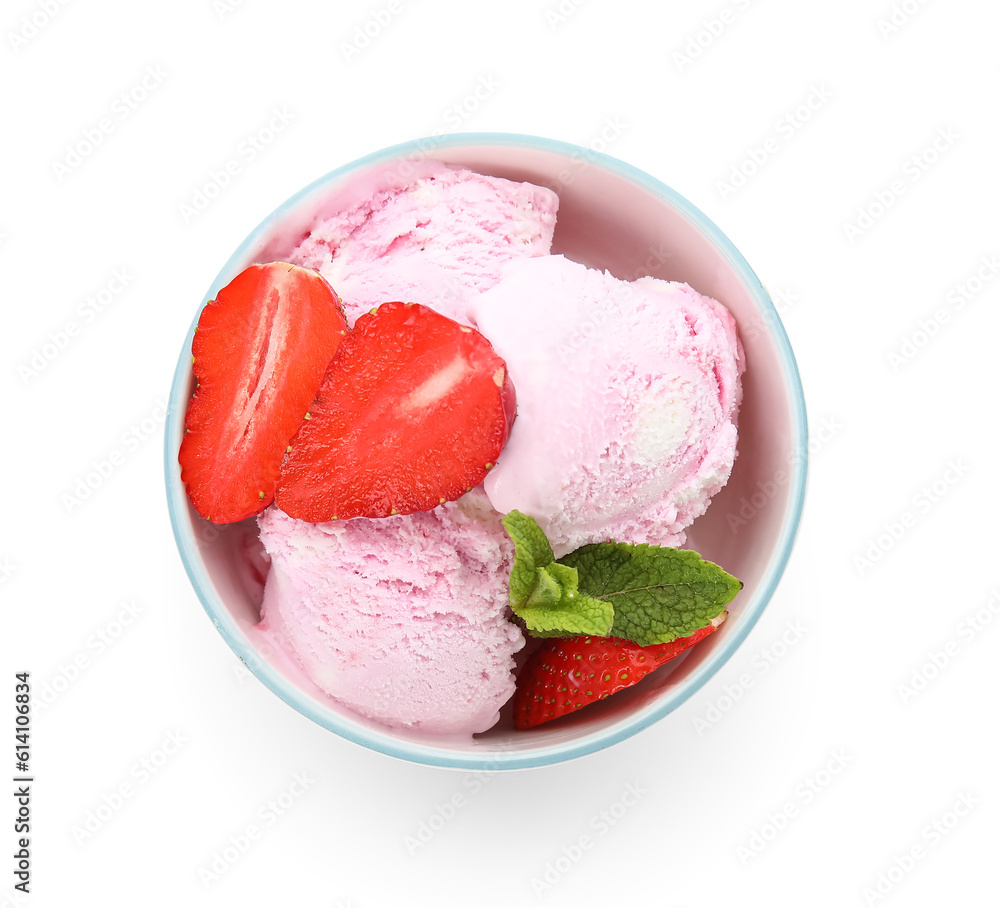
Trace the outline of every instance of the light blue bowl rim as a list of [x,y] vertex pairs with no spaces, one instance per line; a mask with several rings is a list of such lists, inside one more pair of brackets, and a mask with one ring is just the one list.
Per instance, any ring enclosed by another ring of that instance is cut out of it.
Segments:
[[353,723],[327,711],[260,658],[216,593],[201,559],[194,538],[182,528],[189,509],[177,459],[177,445],[187,405],[185,392],[190,372],[191,342],[200,311],[196,313],[181,352],[171,388],[165,431],[165,466],[168,507],[176,543],[186,571],[205,610],[229,646],[266,686],[305,717],[357,744],[406,761],[446,768],[480,771],[520,769],[551,765],[602,750],[642,731],[684,703],[728,661],[752,629],[773,594],[788,561],[801,518],[806,487],[808,440],[805,400],[798,368],[784,327],[766,289],[735,246],[705,214],[670,187],[630,164],[596,151],[559,140],[509,133],[460,133],[413,140],[372,153],[325,174],[302,189],[268,215],[231,256],[204,298],[210,300],[233,275],[229,272],[243,262],[256,238],[284,218],[289,210],[319,188],[355,170],[391,160],[410,157],[430,158],[429,150],[467,146],[508,146],[525,147],[594,163],[663,199],[713,242],[750,291],[770,329],[778,354],[792,409],[793,462],[789,503],[774,554],[752,601],[744,607],[738,627],[685,682],[661,700],[601,732],[524,753],[498,751],[462,752],[418,742],[406,742]]

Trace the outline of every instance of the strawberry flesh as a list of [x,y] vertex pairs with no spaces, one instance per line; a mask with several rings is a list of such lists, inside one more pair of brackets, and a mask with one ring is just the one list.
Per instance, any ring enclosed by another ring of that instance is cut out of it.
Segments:
[[513,702],[515,726],[519,730],[524,730],[575,711],[633,685],[713,632],[728,613],[724,612],[715,621],[686,637],[676,639],[668,643],[642,647],[630,641],[612,637],[579,637],[547,639],[529,658],[519,674]]
[[515,409],[514,391],[505,364],[482,335],[422,305],[390,301],[358,319],[331,361],[318,394],[292,443],[281,471],[275,503],[290,516],[312,522],[362,517],[374,518],[429,510],[444,502],[454,500],[483,481],[507,441]]
[[312,402],[327,366],[348,329],[338,296],[319,274],[284,262],[250,265],[203,308],[192,343],[193,369],[198,384],[187,410],[179,460],[190,500],[201,517],[220,524],[238,521],[259,513],[272,502],[286,447]]

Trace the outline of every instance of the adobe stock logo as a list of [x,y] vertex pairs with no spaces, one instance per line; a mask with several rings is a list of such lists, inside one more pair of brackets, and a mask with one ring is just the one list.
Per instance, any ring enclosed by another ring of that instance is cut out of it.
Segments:
[[933,313],[917,322],[916,328],[903,337],[900,346],[888,353],[888,361],[895,373],[911,361],[937,337],[954,316],[963,311],[967,303],[976,299],[1000,271],[1000,263],[996,254],[981,256],[977,268],[964,279],[951,287]]
[[77,845],[83,845],[99,833],[126,805],[135,796],[176,756],[190,739],[180,732],[172,731],[165,736],[158,746],[130,766],[127,778],[102,796],[100,803],[88,810],[84,818],[72,827],[71,832]]
[[870,908],[884,901],[915,870],[932,854],[934,849],[945,841],[956,829],[981,803],[982,799],[974,791],[959,792],[951,805],[922,828],[919,840],[915,841],[901,853],[895,852],[890,861],[861,892],[866,905]]
[[36,711],[41,712],[50,707],[93,667],[101,656],[108,652],[137,622],[146,610],[144,606],[131,599],[120,603],[118,610],[112,617],[86,637],[83,646],[71,657],[57,663],[51,676],[34,688],[32,706]]
[[210,171],[207,179],[198,186],[188,201],[180,203],[178,209],[185,224],[200,216],[232,183],[234,179],[244,172],[246,167],[257,159],[288,127],[296,118],[296,113],[285,106],[272,108],[270,118],[263,126],[241,139],[231,156],[219,167]]
[[823,418],[822,422],[810,432],[805,452],[794,450],[788,453],[785,467],[778,468],[769,478],[756,480],[755,488],[747,494],[741,497],[737,508],[728,512],[726,518],[731,533],[735,534],[748,526],[763,509],[791,482],[798,468],[829,444],[843,431],[844,426],[837,417],[829,416]]
[[161,399],[157,399],[152,409],[120,434],[115,447],[105,454],[91,460],[86,472],[79,474],[71,490],[62,492],[61,500],[67,514],[73,514],[94,496],[128,461],[149,440],[158,436],[167,416],[167,404]]
[[863,554],[855,554],[853,561],[856,569],[861,574],[875,566],[928,514],[947,497],[957,484],[970,472],[971,468],[962,459],[952,459],[942,474],[926,484],[910,498],[912,507],[904,510],[883,524],[880,532],[869,539]]
[[8,39],[13,51],[16,55],[44,30],[51,22],[62,11],[62,7],[68,5],[71,0],[42,0],[30,15],[22,15],[19,29],[8,32]]
[[937,132],[935,138],[906,159],[899,174],[877,190],[867,202],[857,208],[854,219],[841,223],[847,241],[852,245],[878,222],[912,186],[920,182],[949,152],[962,136],[952,127],[942,127]]
[[757,680],[767,675],[789,652],[796,648],[809,629],[796,620],[788,621],[782,634],[770,644],[760,649],[750,663],[750,671],[744,671],[734,680],[723,687],[721,693],[714,698],[702,715],[692,717],[692,725],[700,736],[720,722],[743,698],[747,692],[756,686]]
[[833,91],[823,84],[811,86],[808,94],[775,121],[772,133],[758,144],[747,148],[745,157],[732,166],[727,180],[718,180],[715,185],[724,202],[740,191],[754,175],[773,159],[802,128],[812,120],[813,116],[823,110],[834,97]]
[[116,130],[120,124],[128,120],[148,98],[161,87],[169,75],[159,64],[146,66],[142,76],[134,83],[118,94],[105,115],[83,129],[77,138],[67,144],[61,158],[51,161],[51,167],[57,182],[61,182],[68,176],[77,171]]
[[349,63],[371,45],[373,41],[377,40],[390,25],[403,11],[403,5],[401,0],[389,0],[385,8],[375,9],[365,22],[355,28],[350,41],[342,41],[340,45],[341,52],[345,60]]
[[683,72],[684,68],[692,64],[726,32],[736,21],[739,15],[749,9],[752,0],[734,0],[732,6],[723,6],[715,15],[702,19],[702,27],[688,37],[682,49],[673,51],[670,57],[679,72]]
[[245,0],[214,0],[213,7],[220,21],[224,20],[228,16],[237,11],[242,5]]
[[587,827],[594,834],[587,833],[581,834],[574,842],[563,846],[559,855],[546,863],[540,875],[532,877],[531,882],[532,889],[536,896],[546,895],[614,828],[618,825],[630,810],[636,806],[648,790],[637,783],[629,783],[619,797],[611,805],[592,816]]
[[1000,616],[1000,591],[993,589],[987,602],[974,612],[967,615],[955,626],[954,635],[934,649],[926,651],[922,662],[913,668],[905,682],[898,683],[896,689],[903,706],[907,706],[962,655],[965,649],[993,624],[994,619]]
[[879,19],[876,24],[883,39],[887,41],[896,36],[930,0],[902,0],[902,2],[893,3],[888,15]]
[[304,794],[316,784],[317,780],[305,772],[295,772],[291,782],[278,795],[267,800],[255,813],[255,821],[247,824],[237,832],[229,835],[224,843],[215,850],[197,872],[204,888],[208,889],[229,872],[282,817],[286,816]]
[[586,0],[560,0],[559,4],[546,9],[545,16],[547,22],[551,30],[554,30],[567,21],[586,3]]
[[845,768],[854,761],[854,757],[841,747],[830,751],[823,766],[813,774],[803,779],[795,786],[792,798],[787,800],[779,807],[767,813],[762,823],[752,829],[745,842],[741,841],[736,848],[736,853],[744,866],[759,857],[789,826],[797,818],[844,772]]
[[89,325],[105,312],[134,281],[134,275],[124,267],[112,269],[110,278],[96,291],[77,304],[74,310],[74,317],[68,319],[48,332],[45,339],[32,348],[26,360],[19,365],[17,371],[22,383],[26,387],[37,378],[77,340]]

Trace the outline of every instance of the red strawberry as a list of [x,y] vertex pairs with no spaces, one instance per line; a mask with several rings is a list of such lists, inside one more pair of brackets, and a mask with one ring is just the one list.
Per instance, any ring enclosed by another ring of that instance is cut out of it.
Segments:
[[291,449],[283,464],[275,503],[290,516],[314,522],[355,517],[378,517],[429,510],[443,502],[456,499],[483,480],[500,453],[508,437],[515,410],[514,392],[505,364],[482,335],[421,305],[390,302],[359,318],[331,362],[309,416],[291,442]]
[[612,637],[588,637],[550,638],[528,659],[518,676],[513,703],[516,729],[523,730],[582,708],[630,686],[712,633],[727,615],[725,611],[712,622],[689,636],[664,644],[642,647],[630,641]]
[[190,499],[200,515],[216,523],[230,523],[254,515],[271,503],[286,447],[312,402],[327,367],[348,328],[337,295],[319,274],[284,262],[249,266],[204,306],[192,344],[193,368],[198,384],[188,407],[179,459]]

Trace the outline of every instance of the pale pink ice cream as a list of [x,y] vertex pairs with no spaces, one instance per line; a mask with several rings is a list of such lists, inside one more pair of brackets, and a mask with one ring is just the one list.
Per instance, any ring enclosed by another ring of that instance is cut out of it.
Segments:
[[507,619],[507,582],[514,547],[480,489],[431,511],[380,519],[356,519],[317,524],[295,520],[272,506],[258,518],[262,541],[272,560],[262,608],[262,627],[294,654],[310,679],[325,692],[365,716],[393,726],[437,733],[478,733],[496,723],[499,710],[514,692],[513,655],[525,645],[520,629]]
[[412,182],[380,190],[320,223],[291,255],[290,262],[317,270],[329,281],[343,301],[349,324],[374,307],[392,300],[425,304],[457,321],[468,324],[465,314],[468,303],[480,292],[496,284],[505,263],[518,258],[547,255],[550,251],[559,198],[547,188],[477,174],[430,161]]
[[497,511],[519,510],[537,519],[559,557],[587,543],[614,540],[679,547],[685,540],[684,528],[700,515],[729,478],[736,452],[736,419],[744,361],[733,318],[722,305],[685,285],[646,277],[630,284],[558,256],[510,263],[500,284],[480,296],[470,308],[472,320],[506,362],[518,396],[518,408],[510,439],[485,483],[485,490]]
[[355,201],[314,229],[292,256],[292,262],[321,270],[344,300],[350,320],[389,299],[423,303],[463,323],[475,324],[507,362],[519,405],[510,440],[481,488],[427,513],[309,525],[271,507],[259,517],[261,538],[271,559],[259,628],[291,655],[318,687],[358,713],[392,727],[468,735],[491,728],[514,689],[513,655],[525,645],[520,630],[509,619],[508,580],[513,548],[499,519],[515,507],[539,520],[559,556],[586,542],[608,540],[681,544],[685,529],[724,484],[733,465],[743,360],[732,317],[722,306],[685,286],[647,278],[630,285],[549,253],[558,199],[549,190],[422,162],[420,177]]

